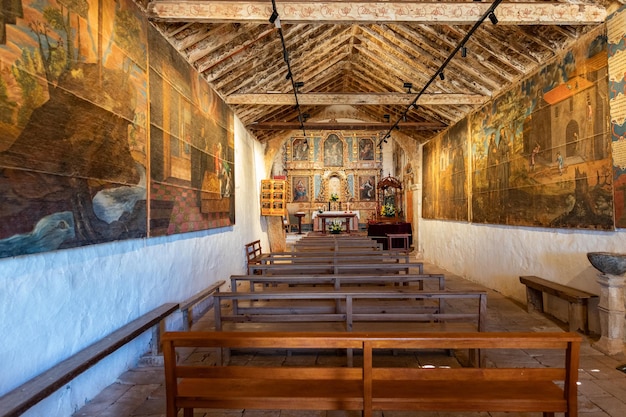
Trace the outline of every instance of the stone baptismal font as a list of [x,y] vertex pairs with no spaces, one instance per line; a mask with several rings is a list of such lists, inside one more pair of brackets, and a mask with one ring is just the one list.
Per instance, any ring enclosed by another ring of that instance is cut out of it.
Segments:
[[624,273],[626,273],[626,254],[621,254],[602,252],[588,252],[587,256],[590,262],[599,272],[597,280],[601,288],[599,304],[599,313],[601,333],[601,337],[599,341],[594,344],[595,348],[607,354],[612,355],[618,354],[624,352],[624,326],[625,322],[624,279]]

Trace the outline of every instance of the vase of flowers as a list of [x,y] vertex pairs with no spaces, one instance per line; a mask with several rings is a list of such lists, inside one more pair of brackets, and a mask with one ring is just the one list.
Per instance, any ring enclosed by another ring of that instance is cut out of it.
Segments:
[[396,211],[395,207],[392,204],[388,203],[381,207],[381,215],[387,217],[392,217],[396,215]]
[[333,210],[337,210],[337,207],[339,198],[338,194],[334,193],[333,192],[330,196],[329,201],[329,211]]
[[329,230],[331,234],[337,234],[341,233],[342,229],[342,222],[339,220],[333,220],[329,225]]

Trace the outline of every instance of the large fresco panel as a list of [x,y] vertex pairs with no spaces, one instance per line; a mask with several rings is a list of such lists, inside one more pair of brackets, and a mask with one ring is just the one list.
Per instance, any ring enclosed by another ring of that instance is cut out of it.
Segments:
[[465,118],[447,132],[424,147],[424,166],[428,173],[424,178],[424,194],[423,215],[426,218],[463,221],[468,221],[468,198],[467,181],[468,175],[467,166],[467,123]]
[[543,68],[534,76],[521,83],[520,88],[506,93],[472,116],[470,123],[472,142],[472,222],[527,226],[590,229],[613,229],[613,215],[612,182],[610,176],[610,154],[608,150],[608,133],[603,122],[607,117],[608,105],[601,92],[606,90],[606,38],[601,35],[581,44],[569,52],[559,61]]
[[233,114],[227,107],[208,87],[195,72],[155,30],[149,31],[150,54],[151,128],[151,201],[150,236],[156,236],[229,226],[234,224],[234,151]]
[[[5,69],[0,75],[0,193],[2,200],[0,211],[0,257],[12,256],[124,239],[146,236],[146,76],[145,72],[146,26],[132,2],[103,2],[89,1],[73,3],[70,8],[54,1],[46,2],[22,1],[23,18],[5,27],[7,35],[0,42],[0,59]],[[130,28],[133,36],[121,35]],[[103,16],[98,27],[98,15]]]

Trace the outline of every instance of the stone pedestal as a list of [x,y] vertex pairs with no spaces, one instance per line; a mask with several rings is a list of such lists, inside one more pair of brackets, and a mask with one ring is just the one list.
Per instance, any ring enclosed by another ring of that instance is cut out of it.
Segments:
[[619,354],[624,352],[624,330],[625,318],[624,295],[624,277],[610,274],[599,273],[597,280],[601,288],[600,300],[598,305],[600,322],[601,334],[600,340],[593,345],[597,349],[606,354],[611,355]]

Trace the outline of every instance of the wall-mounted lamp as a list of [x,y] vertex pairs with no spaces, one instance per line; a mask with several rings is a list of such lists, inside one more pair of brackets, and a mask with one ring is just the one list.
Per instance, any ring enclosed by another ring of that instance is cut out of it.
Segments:
[[488,16],[492,24],[494,24],[494,25],[498,23],[498,20],[494,13],[495,12],[490,12]]
[[407,93],[410,94],[411,92],[412,87],[413,87],[412,83],[408,82],[405,82],[403,85],[404,88],[407,89]]
[[461,55],[464,59],[467,55],[467,49],[464,45],[462,48],[461,46]]
[[287,80],[290,80],[292,77],[292,73],[289,71],[288,70],[286,77]]
[[300,91],[299,89],[304,86],[305,83],[301,81],[299,81],[294,83],[294,86],[297,92],[301,92]]
[[443,71],[439,73],[439,78],[442,80],[446,79],[445,78],[444,72]]

